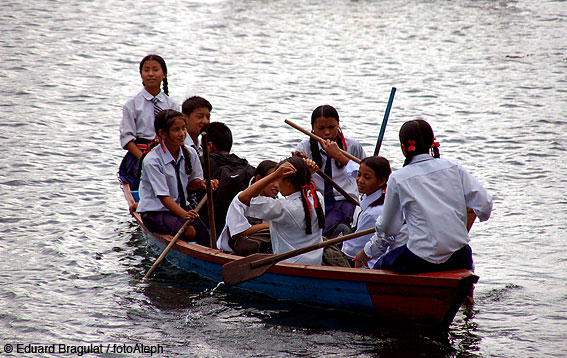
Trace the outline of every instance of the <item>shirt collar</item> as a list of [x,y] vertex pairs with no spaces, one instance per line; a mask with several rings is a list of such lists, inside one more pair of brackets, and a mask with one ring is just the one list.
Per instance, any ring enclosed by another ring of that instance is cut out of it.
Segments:
[[420,154],[415,156],[414,156],[411,161],[410,164],[413,164],[429,160],[436,159],[434,158],[428,154]]
[[[149,101],[150,101],[155,97],[151,94],[144,88],[142,91],[142,94],[145,99]],[[163,91],[161,91],[155,96],[161,103],[163,100]]]
[[296,192],[295,192],[287,196],[284,197],[287,199],[294,199],[300,197],[302,194],[301,190]]
[[[182,159],[180,158],[184,158],[183,152],[180,147],[177,160],[175,160],[165,144],[161,145],[159,145],[156,149],[161,156],[164,161],[164,163],[168,163],[172,162],[176,164],[177,163]],[[165,152],[164,152],[162,148],[165,148]]]
[[383,195],[382,188],[380,188],[373,193],[364,197],[360,204],[361,210],[366,210],[371,203],[372,203]]

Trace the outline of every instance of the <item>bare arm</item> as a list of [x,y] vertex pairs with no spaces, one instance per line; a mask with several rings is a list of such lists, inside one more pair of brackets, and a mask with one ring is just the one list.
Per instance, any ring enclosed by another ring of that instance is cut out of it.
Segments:
[[125,149],[129,151],[135,158],[139,160],[143,154],[141,150],[139,149],[134,141],[130,141],[125,147]]

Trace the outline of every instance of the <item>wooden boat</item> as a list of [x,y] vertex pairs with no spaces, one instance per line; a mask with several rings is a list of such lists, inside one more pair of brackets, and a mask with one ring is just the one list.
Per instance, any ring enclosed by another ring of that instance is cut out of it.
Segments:
[[[442,330],[447,329],[454,318],[464,299],[478,280],[478,276],[468,270],[464,270],[410,275],[401,275],[388,271],[286,263],[279,262],[263,275],[237,286],[241,288],[262,293],[274,298],[294,301],[322,307],[349,311],[372,316],[381,321],[429,327]],[[222,282],[222,265],[241,258],[218,250],[178,240],[166,257],[168,261],[184,270],[195,273],[217,282]],[[159,255],[173,238],[168,235],[149,232],[142,222],[139,214],[134,213],[134,218],[142,228],[150,246]],[[124,194],[129,205],[134,204],[134,199],[127,185],[124,186]]]

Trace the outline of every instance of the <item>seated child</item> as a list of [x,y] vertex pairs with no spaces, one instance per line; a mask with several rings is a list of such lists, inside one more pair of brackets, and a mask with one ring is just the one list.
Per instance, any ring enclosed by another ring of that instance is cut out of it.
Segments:
[[433,130],[425,120],[414,120],[403,123],[399,135],[402,151],[406,158],[403,168],[393,173],[388,181],[383,211],[376,224],[378,230],[388,236],[399,232],[404,222],[407,222],[409,237],[407,244],[390,251],[377,262],[374,268],[391,270],[398,273],[413,273],[465,269],[473,269],[472,251],[468,244],[470,240],[467,228],[467,207],[471,208],[481,221],[487,220],[490,216],[492,208],[492,199],[479,182],[454,160],[439,158],[438,144],[434,137]]
[[[228,208],[233,198],[241,191],[248,187],[250,181],[254,173],[254,168],[245,160],[230,152],[233,143],[233,139],[231,131],[228,126],[221,122],[212,122],[202,128],[207,134],[209,145],[209,157],[211,178],[218,180],[219,184],[218,190],[213,193],[213,199],[215,219],[215,231],[218,236],[222,231],[224,227]],[[208,213],[203,212],[203,220],[208,223]]]
[[[312,132],[326,141],[337,144],[339,148],[358,158],[363,159],[366,155],[360,143],[352,138],[344,136],[339,125],[339,115],[335,108],[329,105],[324,105],[316,108],[311,115]],[[327,152],[325,147],[314,139],[310,138],[303,141],[297,146],[296,151],[302,152],[304,156],[313,160],[321,170],[353,197],[357,197],[356,183],[347,177],[344,167],[347,161],[341,162],[338,157],[333,157],[333,154]],[[326,219],[326,223],[323,234],[327,239],[337,236],[335,230],[339,224],[351,224],[355,206],[347,200],[326,181],[316,173],[313,177],[318,191],[324,195]]]
[[[314,163],[298,157],[290,157],[279,163],[277,169],[272,173],[248,187],[237,196],[244,205],[249,206],[248,213],[249,215],[269,222],[271,240],[274,254],[284,253],[293,250],[322,242],[322,230],[325,218],[321,203],[323,198],[321,194],[315,191],[311,183],[311,171]],[[287,259],[285,262],[320,265],[323,249],[319,249]],[[273,182],[278,182],[280,192],[284,197],[276,198],[260,196],[261,192]]]
[[[269,224],[257,218],[248,217],[246,214],[248,207],[241,202],[236,194],[229,207],[226,218],[226,223],[217,242],[217,248],[221,249],[228,252],[233,252],[237,255],[246,256],[257,252],[270,253],[272,248],[269,233]],[[264,160],[256,168],[251,185],[275,171],[277,163],[270,160]],[[260,193],[261,196],[275,198],[279,192],[278,181],[273,181],[264,188]]]
[[[141,171],[140,186],[140,201],[136,211],[141,212],[141,217],[144,224],[150,231],[175,235],[188,219],[193,223],[186,228],[183,237],[185,241],[195,241],[208,246],[209,240],[209,232],[199,219],[199,214],[193,210],[189,210],[187,200],[187,188],[195,190],[205,188],[200,161],[194,149],[184,147],[186,133],[185,122],[181,113],[174,110],[165,110],[158,113],[154,122],[155,130],[159,137],[160,144],[142,156],[140,167]],[[214,188],[218,183],[213,183]]]
[[210,113],[212,110],[212,106],[210,102],[203,98],[198,96],[192,96],[185,100],[182,105],[182,112],[184,116],[187,128],[187,135],[185,145],[191,147],[196,150],[197,154],[201,157],[202,153],[201,144],[198,139],[203,127],[210,123]]

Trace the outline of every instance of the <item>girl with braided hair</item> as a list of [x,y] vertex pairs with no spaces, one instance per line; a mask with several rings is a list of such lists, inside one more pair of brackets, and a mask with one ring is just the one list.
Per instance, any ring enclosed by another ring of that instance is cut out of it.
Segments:
[[[339,156],[326,151],[325,145],[311,138],[303,141],[297,146],[296,150],[301,157],[312,159],[319,168],[348,193],[353,197],[358,197],[356,182],[348,176],[345,170],[345,166],[349,159],[343,155]],[[312,112],[311,119],[312,132],[327,142],[335,144],[339,148],[362,160],[366,155],[359,142],[352,138],[344,136],[339,124],[339,115],[336,109],[329,105],[323,105],[318,107]],[[324,196],[326,219],[326,224],[323,232],[325,237],[330,238],[335,237],[337,233],[335,229],[342,224],[351,224],[355,206],[346,199],[318,174],[314,174],[313,178],[317,188]]]
[[[475,178],[471,175],[456,161],[440,157],[438,148],[439,144],[435,138],[431,127],[425,120],[412,120],[403,124],[399,133],[402,152],[406,157],[403,168],[391,174],[388,181],[382,214],[376,222],[377,232],[382,232],[387,236],[398,233],[405,221],[408,227],[409,237],[407,244],[391,251],[379,259],[373,268],[392,270],[398,273],[407,273],[430,272],[461,269],[473,269],[472,251],[468,244],[470,240],[468,232],[467,207],[482,221],[488,220],[492,209],[492,198]],[[364,255],[357,255],[357,259],[368,260]]]
[[[155,139],[154,123],[155,115],[161,110],[172,109],[179,110],[179,105],[176,101],[169,97],[167,77],[167,67],[164,59],[160,56],[153,54],[143,58],[139,65],[139,70],[144,88],[138,94],[127,101],[123,107],[123,115],[120,125],[120,144],[127,152],[120,165],[119,172],[119,178],[122,183],[129,184],[132,191],[138,190],[139,179],[136,175],[139,160],[143,152],[147,150],[149,144]],[[163,83],[163,91],[160,89]]]
[[[186,135],[186,129],[183,114],[174,110],[164,110],[157,114],[154,123],[154,131],[158,134],[159,144],[149,151],[144,153],[141,159],[140,201],[136,210],[141,213],[141,217],[144,224],[150,231],[175,235],[188,219],[192,222],[184,232],[184,241],[195,241],[208,246],[209,240],[209,233],[207,227],[200,221],[198,212],[190,209],[187,200],[187,190],[204,190],[206,186],[199,158],[195,150],[184,146]],[[213,181],[213,189],[218,185],[218,181]]]
[[[278,254],[322,242],[322,229],[325,225],[325,218],[323,208],[321,204],[323,199],[321,194],[317,192],[311,180],[312,171],[318,169],[313,161],[296,157],[290,157],[279,163],[275,171],[254,183],[238,195],[240,202],[249,207],[247,211],[247,215],[269,222],[270,235],[274,254]],[[321,265],[323,248],[284,260],[288,262]],[[260,195],[263,189],[277,180],[282,198],[274,198]]]

